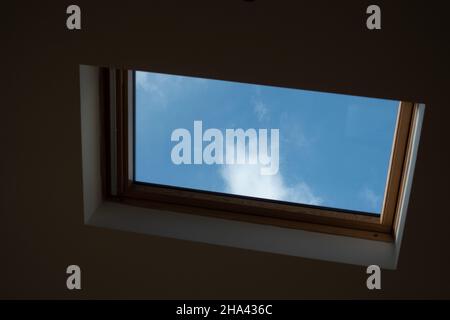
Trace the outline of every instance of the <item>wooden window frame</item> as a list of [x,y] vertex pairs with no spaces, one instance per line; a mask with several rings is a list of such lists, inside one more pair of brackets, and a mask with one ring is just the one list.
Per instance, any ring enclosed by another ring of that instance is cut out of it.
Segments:
[[100,90],[102,118],[102,165],[103,197],[108,200],[142,207],[243,221],[338,235],[390,242],[395,239],[401,199],[406,175],[407,164],[411,155],[412,130],[417,117],[418,104],[401,101],[399,107],[384,198],[381,215],[373,215],[355,211],[336,209],[312,205],[296,204],[280,201],[233,195],[146,183],[134,182],[134,93],[134,72],[129,70],[117,70],[102,68],[100,74]]

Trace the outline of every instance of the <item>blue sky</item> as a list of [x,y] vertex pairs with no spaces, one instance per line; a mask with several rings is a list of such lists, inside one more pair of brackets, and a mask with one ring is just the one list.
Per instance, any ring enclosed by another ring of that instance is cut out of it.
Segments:
[[[248,84],[136,71],[136,142],[135,177],[137,181],[280,200],[375,213],[381,212],[399,102],[395,101]],[[225,129],[279,129],[279,150],[280,160],[278,174],[270,176],[262,176],[255,165],[200,165],[174,164],[171,159],[171,150],[178,143],[171,141],[171,133],[178,128],[185,128],[193,134],[194,120],[202,120],[204,131],[209,128],[217,128],[225,134]]]

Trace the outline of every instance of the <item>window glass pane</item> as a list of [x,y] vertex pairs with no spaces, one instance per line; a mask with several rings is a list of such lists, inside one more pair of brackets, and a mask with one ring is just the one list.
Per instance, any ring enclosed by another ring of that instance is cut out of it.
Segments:
[[380,214],[383,201],[399,103],[398,101],[308,91],[302,90],[145,72],[136,72],[135,133],[135,181],[275,200],[371,213]]

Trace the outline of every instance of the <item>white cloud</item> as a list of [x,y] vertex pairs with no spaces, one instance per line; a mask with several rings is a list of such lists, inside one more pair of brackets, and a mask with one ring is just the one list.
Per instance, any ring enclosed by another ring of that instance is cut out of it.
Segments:
[[[261,198],[294,202],[308,204],[318,205],[322,203],[322,199],[314,194],[309,186],[305,182],[301,182],[293,186],[287,186],[280,171],[274,175],[261,175],[261,165],[257,158],[258,154],[255,152],[248,155],[248,163],[258,163],[256,164],[237,164],[225,165],[220,168],[220,173],[226,184],[226,192],[229,193]],[[232,145],[227,147],[232,148]]]
[[322,199],[314,194],[310,188],[306,183],[302,182],[294,186],[290,187],[286,185],[281,173],[274,175],[261,175],[259,165],[226,165],[221,168],[221,175],[226,183],[226,193],[236,194],[261,198],[294,202],[308,204],[318,205],[322,203]]

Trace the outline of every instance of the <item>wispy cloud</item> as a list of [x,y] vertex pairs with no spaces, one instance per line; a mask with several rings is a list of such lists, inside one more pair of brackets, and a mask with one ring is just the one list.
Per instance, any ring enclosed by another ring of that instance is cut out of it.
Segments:
[[148,97],[146,97],[146,103],[152,106],[163,107],[167,107],[170,100],[178,97],[182,93],[188,92],[196,89],[205,87],[207,84],[207,79],[196,78],[181,76],[147,72],[136,72],[136,86],[148,93]]
[[169,89],[167,85],[167,77],[164,75],[156,74],[152,74],[144,72],[136,72],[136,86],[151,94],[150,95],[150,99],[154,102],[158,102],[158,105],[164,107],[167,105],[167,94]]
[[360,197],[365,201],[372,210],[377,210],[381,204],[381,196],[377,195],[374,191],[366,186],[362,189],[360,193]]
[[269,113],[270,111],[266,103],[263,101],[262,96],[262,89],[259,87],[255,86],[254,88],[254,92],[251,98],[251,103],[253,106],[253,110],[259,122],[270,119],[269,118]]
[[302,149],[302,152],[307,152],[308,148],[313,146],[317,138],[314,138],[310,135],[306,136],[302,126],[302,122],[298,119],[291,117],[288,113],[284,112],[280,115],[280,124],[282,124],[283,134],[281,137],[281,141],[285,143],[291,147]]
[[268,116],[268,112],[269,112],[267,107],[262,101],[258,100],[254,102],[254,111],[256,115],[258,120],[261,121],[265,120]]

